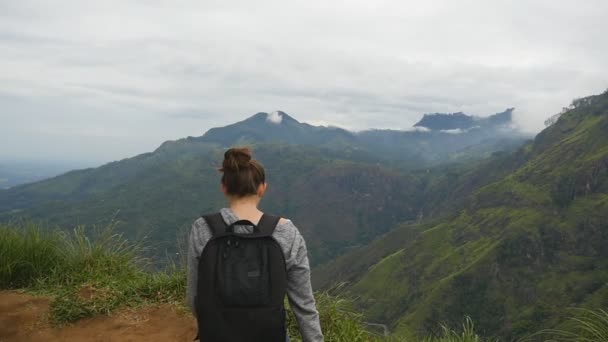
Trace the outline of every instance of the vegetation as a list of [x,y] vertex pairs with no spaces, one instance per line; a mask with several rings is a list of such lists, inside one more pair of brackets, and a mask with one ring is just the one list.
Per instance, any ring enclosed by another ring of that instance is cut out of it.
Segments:
[[569,330],[550,330],[542,331],[524,340],[531,340],[537,337],[547,341],[558,342],[591,342],[608,341],[608,312],[600,309],[596,310],[577,310],[576,316],[572,317],[567,324]]
[[[154,248],[146,250],[146,256],[164,261],[167,254],[179,252],[173,242],[188,232],[193,221],[202,214],[216,211],[226,204],[219,188],[220,177],[217,168],[223,157],[223,149],[212,144],[189,139],[164,144],[156,152],[105,165],[96,169],[76,171],[42,182],[0,191],[0,222],[25,217],[63,227],[79,224],[105,226],[109,218],[115,217],[116,229],[124,233],[126,237],[136,240],[146,239]],[[283,215],[296,223],[306,238],[313,264],[331,259],[351,246],[365,243],[402,221],[415,219],[421,190],[417,178],[373,163],[364,156],[349,156],[321,149],[278,145],[262,145],[254,147],[255,156],[265,164],[270,187],[262,205],[266,211]],[[337,222],[345,221],[353,229],[344,231]],[[386,212],[381,223],[376,219],[378,212]],[[331,211],[319,210],[330,206],[337,209]]]
[[[0,256],[3,261],[0,271],[0,289],[24,289],[28,291],[53,297],[49,319],[56,325],[71,323],[83,318],[101,314],[110,315],[120,308],[168,303],[184,309],[185,287],[185,273],[178,266],[159,272],[146,272],[145,261],[138,256],[142,249],[137,245],[131,244],[113,231],[111,226],[97,232],[93,238],[87,237],[85,227],[79,227],[69,234],[59,231],[42,230],[35,224],[29,223],[22,226],[0,226]],[[413,341],[397,336],[384,336],[368,331],[362,315],[355,312],[350,301],[319,292],[316,296],[323,331],[328,342],[368,342]],[[608,313],[600,311],[585,311],[580,317],[573,320],[576,324],[569,330],[551,330],[539,332],[536,336],[545,336],[556,341],[605,341],[608,331]],[[461,329],[451,329],[444,323],[436,334],[430,334],[420,342],[475,342],[492,341],[476,334],[471,318],[467,318]],[[288,329],[293,341],[301,341],[295,318],[288,309]]]
[[54,297],[51,307],[51,319],[54,323],[61,324],[97,314],[108,314],[120,307],[164,303],[178,304],[182,302],[185,289],[185,273],[177,267],[169,268],[163,272],[150,273],[145,271],[147,262],[139,256],[142,250],[138,245],[130,244],[118,234],[114,233],[112,225],[94,233],[89,237],[84,227],[79,227],[70,233],[46,230],[30,222],[22,227],[0,226],[0,288],[26,288],[34,292]]

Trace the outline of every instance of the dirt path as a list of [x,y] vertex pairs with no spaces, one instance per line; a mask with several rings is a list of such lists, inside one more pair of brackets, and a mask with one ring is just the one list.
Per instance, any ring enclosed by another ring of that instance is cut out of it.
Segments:
[[0,296],[0,342],[43,341],[64,341],[68,342],[77,341],[136,341],[157,342],[164,341],[192,341],[196,333],[195,320],[188,314],[183,314],[175,311],[173,307],[166,305],[135,310],[128,309],[115,313],[111,317],[103,316],[82,320],[70,325],[60,328],[52,328],[47,321],[49,303],[48,299],[15,292],[1,291]]

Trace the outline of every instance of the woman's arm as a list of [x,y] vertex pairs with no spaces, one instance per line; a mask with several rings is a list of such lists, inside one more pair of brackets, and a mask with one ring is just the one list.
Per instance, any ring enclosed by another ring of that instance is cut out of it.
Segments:
[[322,342],[324,337],[321,330],[318,311],[317,311],[312,289],[310,277],[310,270],[305,241],[296,229],[292,252],[294,259],[294,263],[288,270],[287,294],[291,308],[295,315],[304,342]]
[[198,278],[198,258],[200,255],[195,242],[196,234],[195,230],[197,229],[195,222],[192,226],[188,241],[187,268],[187,291],[186,301],[192,312],[196,317],[196,313],[194,299],[196,291]]
[[199,258],[205,246],[211,237],[211,233],[204,219],[200,218],[193,223],[188,240],[187,267],[187,294],[186,302],[196,317],[195,302],[195,295],[197,290],[198,278],[198,270]]

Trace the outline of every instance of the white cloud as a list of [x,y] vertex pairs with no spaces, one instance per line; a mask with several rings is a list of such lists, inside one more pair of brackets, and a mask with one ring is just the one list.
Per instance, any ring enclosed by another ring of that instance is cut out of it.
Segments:
[[415,126],[417,127],[412,126],[412,127],[404,129],[404,131],[415,132],[430,132],[431,130],[429,128],[421,126]]
[[267,116],[266,120],[271,123],[275,124],[279,124],[282,122],[283,118],[282,114],[280,112],[276,111],[275,112],[269,113]]
[[451,129],[447,130],[440,130],[440,132],[451,134],[461,134],[466,132],[469,130],[457,129]]
[[281,108],[301,122],[318,122],[359,130],[367,128],[409,128],[426,112],[462,112],[483,117],[514,106],[517,125],[528,131],[539,131],[547,117],[557,112],[573,98],[601,92],[608,87],[608,45],[603,34],[608,30],[608,4],[605,0],[569,1],[446,0],[414,1],[238,1],[174,1],[110,0],[101,2],[24,0],[0,2],[0,120],[11,123],[0,126],[0,144],[14,146],[13,154],[30,156],[72,153],[76,157],[119,158],[154,149],[164,140],[202,134],[208,128],[232,123],[266,108]]

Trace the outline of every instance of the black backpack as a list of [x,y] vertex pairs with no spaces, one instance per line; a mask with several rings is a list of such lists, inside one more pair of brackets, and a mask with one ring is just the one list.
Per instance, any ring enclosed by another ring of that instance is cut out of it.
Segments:
[[[264,214],[257,226],[246,220],[238,221],[228,226],[224,221],[220,213],[203,216],[213,235],[204,248],[199,260],[198,273],[198,283],[195,300],[195,307],[198,323],[198,332],[201,342],[242,342],[246,341],[257,342],[284,342],[286,338],[284,299],[286,294],[287,276],[284,255],[277,241],[271,236],[280,218]],[[255,227],[253,233],[245,234],[234,233],[234,225],[247,225]]]

